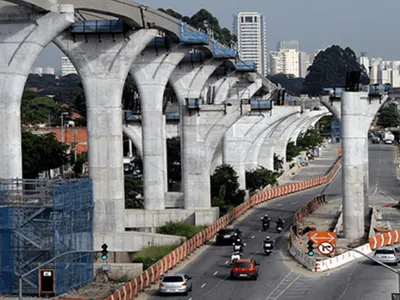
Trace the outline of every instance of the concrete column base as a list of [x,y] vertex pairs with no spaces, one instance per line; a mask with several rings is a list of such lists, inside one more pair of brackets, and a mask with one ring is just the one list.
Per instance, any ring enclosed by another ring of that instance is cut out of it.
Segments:
[[129,229],[142,232],[156,232],[156,228],[161,226],[171,221],[176,222],[184,221],[194,225],[212,225],[219,217],[219,207],[214,207],[207,209],[175,209],[153,210],[131,209],[125,209],[125,226]]

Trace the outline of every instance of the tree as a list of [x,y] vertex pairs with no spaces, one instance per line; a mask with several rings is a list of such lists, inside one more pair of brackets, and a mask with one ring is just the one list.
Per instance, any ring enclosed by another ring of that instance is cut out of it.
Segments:
[[60,111],[60,107],[52,98],[44,97],[38,97],[32,98],[33,94],[29,94],[24,96],[27,97],[23,99],[21,105],[21,118],[22,124],[27,125],[34,125],[39,124],[48,123],[49,116],[58,116]]
[[88,161],[87,160],[84,156],[80,155],[74,163],[73,171],[74,173],[74,177],[76,178],[80,178],[82,175],[84,163]]
[[274,169],[275,171],[279,171],[279,170],[283,169],[284,161],[283,159],[279,157],[275,152],[274,154]]
[[286,161],[289,162],[293,161],[293,159],[297,157],[300,153],[301,152],[301,148],[296,146],[294,142],[293,141],[289,141],[286,148]]
[[261,166],[257,168],[250,171],[246,172],[246,188],[252,192],[258,189],[261,189],[269,185],[276,185],[278,184],[277,180],[281,174],[280,172],[275,172],[267,169]]
[[125,178],[125,208],[128,209],[143,209],[144,207],[143,190],[143,182],[144,181],[135,179]]
[[367,85],[370,81],[365,69],[359,63],[353,50],[348,47],[344,49],[336,45],[334,45],[318,53],[313,63],[308,69],[309,72],[305,79],[302,93],[306,93],[310,95],[319,95],[324,88],[339,87],[344,87],[346,80],[346,74],[351,71],[361,71],[360,83]]
[[326,137],[330,137],[331,135],[332,116],[324,116],[318,121],[315,127],[318,128],[319,128],[320,135]]
[[297,146],[301,151],[308,150],[312,149],[319,146],[323,143],[324,139],[320,134],[318,130],[314,128],[310,128],[305,132],[300,134],[297,140]]
[[397,105],[393,103],[391,104],[382,106],[378,113],[377,125],[383,128],[396,127],[398,126],[399,113],[397,109]]
[[[236,206],[242,203],[244,199],[245,194],[244,190],[239,189],[238,177],[235,171],[232,166],[226,164],[222,164],[216,168],[214,173],[211,177],[211,197],[213,200],[213,205],[215,200],[221,200],[222,194],[225,194],[223,198],[224,208],[231,206]],[[225,186],[225,191],[220,190],[222,186]],[[217,202],[220,204],[220,201]]]
[[23,170],[23,177],[29,179],[36,179],[40,173],[61,167],[62,166],[69,162],[69,156],[66,154],[67,146],[57,141],[55,135],[51,133],[46,135],[36,135],[28,131],[22,131],[22,148]]
[[293,75],[291,75],[280,73],[281,74],[269,75],[266,77],[272,82],[278,85],[279,83],[286,91],[286,92],[294,96],[300,96],[301,93],[303,88],[304,78],[300,78],[296,77]]
[[175,137],[167,139],[167,154],[168,176],[168,180],[170,187],[169,185],[170,190],[172,188],[172,184],[175,183],[181,182],[181,155],[180,138],[178,137]]
[[[214,34],[214,38],[219,41],[222,45],[226,46],[230,46],[231,42],[236,41],[236,37],[231,33],[229,29],[225,28],[221,28],[218,19],[211,14],[210,12],[205,9],[201,9],[191,17],[181,15],[181,14],[171,9],[165,9],[159,8],[159,10],[177,19],[181,20],[194,27],[198,29],[206,30],[208,28],[212,30]],[[207,27],[206,27],[205,23],[207,23]]]

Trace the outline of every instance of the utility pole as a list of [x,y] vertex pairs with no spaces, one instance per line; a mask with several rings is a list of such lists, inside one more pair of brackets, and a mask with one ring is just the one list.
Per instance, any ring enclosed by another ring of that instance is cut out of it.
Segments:
[[[64,144],[64,115],[68,115],[68,112],[62,112],[61,115],[61,143]],[[61,168],[61,177],[64,178],[64,165],[62,165]]]

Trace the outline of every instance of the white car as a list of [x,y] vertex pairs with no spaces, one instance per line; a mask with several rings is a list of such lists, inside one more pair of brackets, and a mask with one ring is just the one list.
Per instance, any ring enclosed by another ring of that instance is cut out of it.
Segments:
[[189,291],[192,291],[192,278],[189,276],[185,274],[180,273],[178,274],[164,274],[160,283],[159,288],[159,293],[162,294],[175,294],[181,293],[185,295],[187,295]]
[[374,258],[380,262],[389,264],[393,264],[397,265],[400,260],[400,252],[398,248],[394,246],[387,246],[379,248],[375,251]]

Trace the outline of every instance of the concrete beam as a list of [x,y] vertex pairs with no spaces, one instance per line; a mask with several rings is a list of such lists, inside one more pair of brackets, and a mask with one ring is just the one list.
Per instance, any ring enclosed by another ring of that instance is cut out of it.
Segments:
[[[123,89],[127,75],[135,58],[145,49],[147,45],[157,34],[157,29],[140,30],[126,34],[102,35],[100,44],[98,35],[82,36],[75,36],[74,40],[68,31],[60,35],[54,41],[70,59],[81,77],[86,99],[88,122],[89,168],[89,175],[93,180],[93,193],[95,205],[94,231],[99,234],[104,232],[105,236],[125,232],[124,215],[125,204],[124,199],[124,179],[123,162],[121,108],[121,101]],[[95,248],[102,246],[94,244]]]
[[51,12],[44,14],[36,14],[29,10],[16,6],[10,6],[2,7],[0,11],[0,37],[1,35],[0,48],[0,118],[2,125],[0,128],[0,155],[1,159],[0,166],[0,179],[23,178],[22,162],[20,104],[27,78],[37,58],[48,44],[61,32],[70,26],[74,21],[74,11],[71,5],[59,7],[60,12]]

